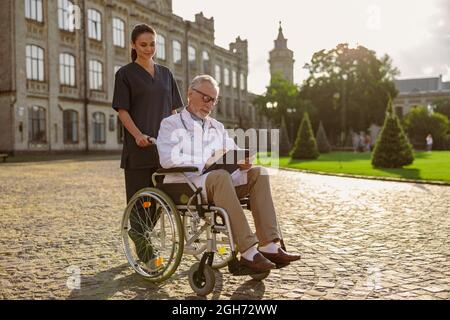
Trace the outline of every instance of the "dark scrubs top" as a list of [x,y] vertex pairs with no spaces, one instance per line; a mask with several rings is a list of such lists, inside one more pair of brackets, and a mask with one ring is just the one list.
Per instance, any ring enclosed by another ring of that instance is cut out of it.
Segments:
[[[154,66],[154,77],[139,64],[133,62],[120,68],[117,72],[115,78],[115,85],[112,106],[115,110],[124,109],[128,111],[135,124],[143,134],[156,138],[159,130],[161,121],[165,118],[171,115],[172,110],[179,108],[183,106],[183,102],[176,83],[171,72],[168,68],[158,64]],[[121,168],[128,169],[138,169],[159,167],[159,160],[156,145],[152,145],[143,149],[137,145],[133,136],[125,129],[122,155],[121,162]]]

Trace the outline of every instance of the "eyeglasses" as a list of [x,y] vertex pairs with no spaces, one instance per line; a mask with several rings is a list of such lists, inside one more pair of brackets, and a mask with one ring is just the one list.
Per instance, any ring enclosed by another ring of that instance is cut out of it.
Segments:
[[191,89],[202,95],[202,98],[203,102],[208,103],[212,101],[213,101],[213,105],[217,105],[218,101],[219,103],[219,98],[214,98],[198,90],[198,89],[193,88]]

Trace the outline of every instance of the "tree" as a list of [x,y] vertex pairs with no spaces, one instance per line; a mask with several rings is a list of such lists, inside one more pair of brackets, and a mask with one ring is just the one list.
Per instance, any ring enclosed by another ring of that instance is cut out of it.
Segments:
[[320,122],[318,132],[317,130],[316,139],[318,150],[320,153],[327,153],[331,152],[331,147],[328,141],[322,122]]
[[433,102],[434,107],[434,111],[445,115],[449,120],[450,118],[450,99],[438,99]]
[[[272,76],[270,85],[266,87],[266,91],[263,95],[255,97],[253,103],[280,129],[284,120],[288,134],[290,132],[289,128],[295,128],[300,121],[300,115],[305,111],[314,112],[312,105],[307,101],[299,100],[299,90],[297,86],[284,78],[280,73],[277,73]],[[290,135],[290,141],[294,140],[294,136]]]
[[446,147],[447,133],[449,129],[449,121],[446,116],[437,112],[429,113],[425,106],[416,106],[410,110],[404,119],[405,129],[414,145],[418,147],[425,147],[425,137],[429,134],[431,134],[433,138],[433,146],[438,149],[442,149]]
[[[382,125],[387,102],[389,97],[394,97],[398,94],[393,79],[398,74],[398,70],[392,66],[391,59],[386,55],[378,59],[376,53],[362,46],[354,48],[349,48],[348,44],[339,44],[336,48],[326,51],[325,49],[314,53],[310,63],[306,64],[305,68],[309,71],[309,76],[300,89],[300,98],[311,102],[317,110],[316,121],[322,121],[334,143],[345,141],[345,136],[339,136],[341,132],[347,133],[351,127],[357,132],[364,131],[373,123]],[[339,137],[338,142],[334,137]]]
[[288,134],[285,121],[283,117],[280,129],[280,131],[279,152],[280,156],[288,156],[290,151],[292,147],[291,141]]
[[309,117],[307,112],[305,112],[301,123],[298,132],[294,147],[290,154],[293,159],[318,159],[319,154],[316,141],[314,137],[310,122]]
[[389,99],[385,120],[376,144],[372,156],[372,166],[383,168],[398,168],[412,163],[414,159],[412,147],[405,134],[398,118],[393,111],[391,102]]

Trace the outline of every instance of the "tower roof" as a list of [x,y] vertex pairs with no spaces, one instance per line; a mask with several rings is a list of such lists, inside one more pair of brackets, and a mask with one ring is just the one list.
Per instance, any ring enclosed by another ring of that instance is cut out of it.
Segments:
[[287,49],[287,39],[284,37],[281,25],[281,21],[279,21],[279,29],[278,36],[276,40],[274,40],[275,45],[275,49]]

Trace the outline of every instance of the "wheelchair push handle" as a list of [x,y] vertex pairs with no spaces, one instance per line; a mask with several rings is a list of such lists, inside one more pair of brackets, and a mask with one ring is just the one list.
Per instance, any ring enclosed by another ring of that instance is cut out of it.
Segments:
[[147,141],[151,144],[157,145],[156,144],[157,142],[155,138],[151,137],[147,137]]

